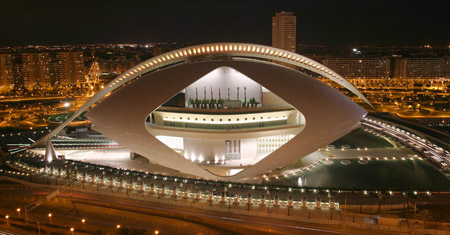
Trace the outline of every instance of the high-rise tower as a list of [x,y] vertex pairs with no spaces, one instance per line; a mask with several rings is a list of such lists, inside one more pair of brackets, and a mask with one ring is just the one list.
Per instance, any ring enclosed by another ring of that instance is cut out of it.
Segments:
[[51,65],[51,57],[50,53],[21,53],[22,65],[22,70],[23,84],[27,86],[31,86],[37,84],[44,86],[50,85],[51,81],[51,73],[50,69]]
[[0,87],[12,85],[13,83],[14,76],[13,71],[13,59],[11,54],[0,54]]
[[72,84],[78,81],[83,81],[85,73],[84,68],[84,58],[82,52],[56,52],[56,58],[58,62],[56,70],[57,72],[57,81],[62,84]]
[[272,17],[272,46],[278,48],[293,52],[296,52],[296,16],[294,16],[292,12],[279,12],[281,13],[276,13],[274,17]]

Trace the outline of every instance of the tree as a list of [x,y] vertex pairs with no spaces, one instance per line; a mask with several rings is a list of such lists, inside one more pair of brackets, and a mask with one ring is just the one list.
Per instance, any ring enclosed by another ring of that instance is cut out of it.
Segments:
[[217,102],[218,103],[218,107],[221,108],[223,107],[224,101],[224,100],[219,98]]
[[208,103],[209,105],[209,100],[208,99],[204,99],[201,101],[202,107],[203,108],[207,108]]
[[196,108],[200,108],[201,100],[197,99],[195,99],[195,102],[194,100]]
[[213,98],[210,100],[210,108],[217,108],[215,106],[217,102],[217,100]]
[[192,105],[193,108],[195,104],[195,100],[193,98],[189,98],[188,103],[188,107]]

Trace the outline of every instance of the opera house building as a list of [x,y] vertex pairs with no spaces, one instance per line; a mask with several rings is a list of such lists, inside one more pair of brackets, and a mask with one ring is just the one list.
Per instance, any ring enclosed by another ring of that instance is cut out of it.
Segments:
[[[151,163],[161,165],[188,175],[211,180],[244,181],[261,175],[274,169],[281,168],[331,143],[359,126],[359,121],[366,115],[366,111],[340,92],[309,74],[314,73],[338,83],[363,100],[368,102],[354,87],[343,78],[324,66],[301,55],[266,46],[238,43],[218,43],[188,47],[169,52],[143,62],[115,79],[81,108],[79,113],[98,103],[85,114],[91,120],[94,129],[128,149],[133,153],[149,159]],[[45,144],[57,132],[58,128],[41,140]]]

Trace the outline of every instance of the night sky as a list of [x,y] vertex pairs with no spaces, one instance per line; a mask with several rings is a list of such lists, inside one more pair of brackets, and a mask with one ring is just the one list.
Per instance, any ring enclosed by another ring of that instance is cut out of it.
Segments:
[[419,45],[430,44],[434,46],[450,45],[450,4],[444,0],[435,1],[373,0],[343,1],[337,0],[303,0],[289,1],[241,0],[237,1],[211,0],[204,1],[188,0],[181,1],[161,0],[134,1],[66,0],[51,1],[21,0],[0,0],[0,12],[1,27],[0,46],[7,46],[37,44],[48,45],[100,43],[192,42],[196,43],[219,42],[245,42],[265,44],[271,44],[271,18],[276,11],[293,11],[297,18],[297,42],[308,44],[339,45]]

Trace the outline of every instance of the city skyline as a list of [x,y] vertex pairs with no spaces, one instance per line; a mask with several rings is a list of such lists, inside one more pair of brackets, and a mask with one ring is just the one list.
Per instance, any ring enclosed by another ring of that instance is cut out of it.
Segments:
[[446,47],[450,42],[449,25],[449,20],[444,1],[414,3],[405,1],[390,2],[386,1],[368,2],[297,1],[269,2],[246,1],[242,2],[211,2],[207,1],[181,2],[176,1],[162,2],[107,2],[87,2],[79,1],[67,3],[65,7],[56,1],[36,2],[24,0],[25,1],[2,3],[4,12],[0,18],[6,23],[3,29],[9,36],[0,38],[0,46],[11,46],[32,44],[51,45],[95,43],[140,43],[168,41],[203,43],[218,41],[246,42],[271,45],[271,25],[270,18],[277,12],[286,11],[293,12],[297,17],[297,43],[335,45],[387,45],[418,45],[427,44]]

